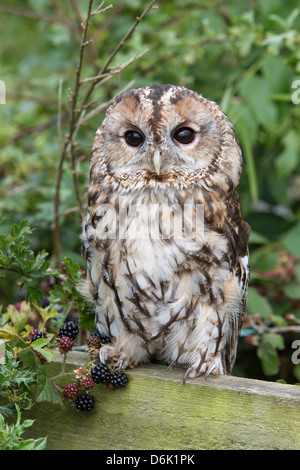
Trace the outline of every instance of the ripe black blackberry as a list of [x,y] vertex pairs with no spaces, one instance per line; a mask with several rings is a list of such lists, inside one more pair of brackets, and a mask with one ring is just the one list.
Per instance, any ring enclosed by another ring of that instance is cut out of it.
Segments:
[[118,371],[118,370],[116,371],[111,373],[110,382],[113,387],[118,388],[124,387],[128,382],[128,378],[124,372],[122,371]]
[[45,333],[42,331],[37,331],[35,334],[31,335],[31,341],[33,342],[38,339],[42,338],[46,338],[47,337]]
[[94,408],[95,402],[95,400],[93,396],[91,395],[85,394],[82,394],[78,395],[75,401],[76,408],[81,411],[90,411]]
[[64,337],[64,336],[68,337],[73,340],[75,339],[78,334],[79,330],[78,326],[72,321],[69,321],[59,328],[58,335],[60,337]]
[[107,335],[98,333],[99,338],[101,343],[103,344],[107,344],[111,343],[111,340]]
[[95,366],[95,367],[91,369],[91,375],[94,382],[98,384],[99,383],[106,383],[110,382],[111,373],[108,368],[105,364],[100,363]]

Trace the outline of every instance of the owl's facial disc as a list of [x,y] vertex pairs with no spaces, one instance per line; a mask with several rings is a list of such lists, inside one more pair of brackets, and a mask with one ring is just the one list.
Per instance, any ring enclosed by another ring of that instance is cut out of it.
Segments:
[[[240,176],[241,156],[231,123],[215,103],[188,89],[171,85],[152,85],[148,87],[127,91],[118,96],[107,112],[105,121],[96,136],[92,162],[92,173],[97,179],[100,174],[127,187],[131,187],[135,183],[139,185],[143,182],[145,186],[160,187],[165,183],[172,185],[186,185],[189,181],[198,182],[210,175],[217,176],[228,170],[231,180],[237,185]],[[230,162],[227,157],[228,149],[232,149]]]

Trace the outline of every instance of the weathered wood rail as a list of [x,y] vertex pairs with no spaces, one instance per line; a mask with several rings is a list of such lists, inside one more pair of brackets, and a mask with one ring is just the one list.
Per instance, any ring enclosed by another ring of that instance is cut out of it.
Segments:
[[[91,393],[95,396],[96,406],[91,412],[80,412],[68,403],[63,407],[46,403],[37,404],[23,416],[37,421],[28,429],[25,436],[35,438],[47,436],[47,450],[54,450],[212,450],[231,449],[240,450],[278,449],[287,450],[300,448],[300,386],[289,385],[228,376],[211,376],[207,379],[200,378],[189,380],[183,385],[183,370],[155,364],[151,364],[126,371],[130,381],[125,388],[109,391],[102,384],[96,385]],[[70,353],[70,371],[83,364],[87,358],[87,354],[75,351]],[[47,366],[51,368],[54,375],[60,370],[59,355],[57,361]]]

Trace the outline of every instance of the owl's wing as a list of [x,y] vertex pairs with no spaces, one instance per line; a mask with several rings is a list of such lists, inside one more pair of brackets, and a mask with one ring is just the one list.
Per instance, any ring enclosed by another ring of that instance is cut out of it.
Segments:
[[232,270],[239,281],[241,292],[241,306],[238,314],[231,317],[230,337],[228,339],[224,361],[227,373],[230,374],[235,361],[238,341],[243,323],[246,306],[248,286],[250,275],[250,268],[248,246],[248,242],[250,231],[249,225],[241,218],[240,213],[239,206],[237,206],[237,211],[239,215],[238,219],[238,224],[233,224],[228,231],[231,232],[230,238],[231,240],[231,255],[230,257]]

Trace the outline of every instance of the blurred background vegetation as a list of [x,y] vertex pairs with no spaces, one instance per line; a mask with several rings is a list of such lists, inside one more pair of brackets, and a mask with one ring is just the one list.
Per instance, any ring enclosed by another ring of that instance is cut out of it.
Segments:
[[[85,211],[89,171],[89,156],[95,131],[101,123],[107,104],[118,92],[127,87],[138,87],[154,83],[170,83],[186,86],[217,102],[233,122],[244,156],[244,169],[240,187],[240,199],[244,216],[251,226],[250,252],[251,258],[251,279],[246,319],[240,342],[234,374],[269,380],[281,379],[291,383],[300,382],[300,365],[292,363],[293,343],[300,335],[300,146],[299,129],[300,107],[296,80],[300,80],[300,13],[298,1],[262,0],[192,0],[156,1],[155,6],[128,35],[136,20],[150,3],[139,0],[122,0],[104,3],[101,8],[107,10],[90,17],[86,40],[94,39],[79,53],[89,0],[12,0],[0,3],[0,79],[6,83],[6,104],[0,104],[0,202],[1,234],[9,235],[12,224],[26,219],[33,230],[30,247],[34,252],[47,251],[52,266],[56,267],[66,256],[79,265],[83,272],[85,267],[80,254],[80,210]],[[70,119],[79,56],[82,60],[81,80],[103,74],[98,81],[81,82],[75,96],[80,107],[72,140],[72,149],[61,159],[66,134],[70,131]],[[8,271],[2,266],[5,275],[0,280],[0,300],[4,313],[9,304],[16,304],[20,299],[13,270]],[[59,251],[54,234],[56,216],[59,224]],[[85,106],[83,104],[89,86],[97,82]],[[35,282],[47,292],[44,280],[36,277]],[[59,177],[59,204],[55,207],[55,199]],[[94,1],[93,12],[99,5]]]

